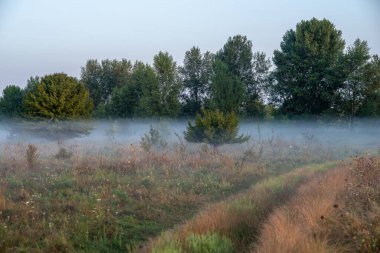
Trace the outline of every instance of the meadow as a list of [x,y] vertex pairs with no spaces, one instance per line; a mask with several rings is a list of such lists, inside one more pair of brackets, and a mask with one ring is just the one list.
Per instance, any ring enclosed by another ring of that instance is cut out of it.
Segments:
[[[276,208],[286,203],[296,194],[299,186],[326,171],[346,163],[339,161],[361,152],[377,153],[373,146],[351,146],[350,138],[342,145],[331,146],[319,140],[319,136],[300,128],[292,130],[299,133],[297,138],[283,138],[275,134],[277,130],[251,125],[255,132],[248,143],[228,145],[215,149],[206,144],[191,144],[184,141],[179,131],[173,130],[172,125],[161,124],[159,141],[151,138],[147,125],[144,130],[137,128],[141,133],[126,141],[117,136],[126,129],[111,123],[106,129],[95,129],[92,134],[103,132],[103,136],[91,139],[87,137],[55,142],[24,138],[16,139],[3,139],[1,144],[0,163],[0,252],[131,252],[135,251],[150,252],[248,252],[260,234],[261,226]],[[223,248],[218,251],[198,251],[204,243],[210,242]],[[165,136],[165,129],[171,131],[171,135]],[[368,138],[369,144],[374,141]]]

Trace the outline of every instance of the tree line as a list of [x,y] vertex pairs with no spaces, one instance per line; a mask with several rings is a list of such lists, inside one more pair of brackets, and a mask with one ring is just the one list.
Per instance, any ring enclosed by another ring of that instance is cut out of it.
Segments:
[[238,35],[229,38],[222,48],[215,53],[203,52],[196,46],[185,52],[183,64],[179,67],[168,52],[160,52],[154,56],[152,65],[138,61],[133,63],[128,60],[90,60],[82,67],[80,79],[59,73],[29,79],[24,89],[14,85],[6,86],[0,101],[0,113],[7,117],[23,117],[35,119],[67,119],[89,117],[107,118],[144,117],[165,117],[194,116],[203,110],[217,110],[223,113],[234,113],[242,117],[266,118],[291,116],[333,116],[348,117],[380,115],[380,61],[378,55],[371,55],[367,42],[359,39],[347,47],[340,31],[328,20],[314,19],[299,22],[294,30],[288,30],[283,37],[279,50],[275,50],[271,61],[263,52],[252,52],[252,42],[246,36]]

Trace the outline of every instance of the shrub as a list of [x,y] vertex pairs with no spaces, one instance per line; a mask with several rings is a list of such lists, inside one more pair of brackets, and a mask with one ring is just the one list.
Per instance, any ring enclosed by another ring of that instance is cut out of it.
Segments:
[[150,126],[150,129],[148,133],[145,133],[140,142],[141,147],[146,151],[151,151],[149,150],[153,147],[151,146],[161,147],[165,147],[167,146],[167,142],[164,141],[160,133],[160,131]]
[[188,237],[186,243],[187,241],[187,246],[190,252],[195,253],[229,253],[233,252],[233,245],[231,241],[227,238],[219,235],[216,233],[210,233],[206,234],[200,235],[193,234]]
[[27,165],[28,169],[33,170],[36,168],[38,157],[37,151],[37,147],[35,145],[31,144],[29,144],[27,149],[26,152],[26,157]]
[[230,113],[224,113],[218,110],[213,111],[209,110],[202,110],[202,114],[197,114],[194,127],[189,121],[188,124],[187,131],[184,131],[185,139],[190,142],[204,142],[209,144],[215,147],[222,145],[226,143],[242,143],[247,141],[250,137],[241,135],[237,137],[239,120],[236,114],[232,112]]
[[66,150],[65,148],[61,147],[58,152],[54,157],[58,159],[62,159],[62,160],[70,158],[73,154],[73,153]]

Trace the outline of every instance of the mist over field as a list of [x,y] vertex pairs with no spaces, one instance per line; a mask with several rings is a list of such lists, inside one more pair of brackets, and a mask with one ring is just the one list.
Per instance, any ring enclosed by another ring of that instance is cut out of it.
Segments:
[[[126,119],[119,119],[117,120],[101,120],[55,123],[46,122],[38,125],[38,131],[27,122],[4,121],[0,122],[0,144],[13,143],[54,144],[54,142],[61,141],[68,147],[78,145],[90,145],[99,146],[113,144],[118,144],[122,145],[133,144],[139,145],[143,136],[148,133],[151,127],[159,131],[162,138],[169,144],[177,143],[184,140],[183,134],[188,124],[188,120]],[[327,147],[342,148],[347,148],[354,152],[361,152],[367,149],[375,149],[380,147],[380,135],[379,120],[371,119],[363,119],[359,120],[355,120],[352,124],[348,121],[339,121],[323,122],[308,120],[298,120],[254,121],[251,120],[241,121],[239,128],[239,133],[250,137],[249,143],[240,145],[234,144],[224,145],[224,148],[235,149],[263,142],[278,140],[301,145],[308,143],[323,145]],[[85,127],[85,131],[80,131],[72,135],[72,130]],[[70,129],[62,133],[56,130]]]

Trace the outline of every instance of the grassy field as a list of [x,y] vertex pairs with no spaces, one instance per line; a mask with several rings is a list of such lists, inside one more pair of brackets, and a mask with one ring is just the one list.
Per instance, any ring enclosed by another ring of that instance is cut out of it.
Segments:
[[269,252],[273,253],[280,252],[308,252],[312,253],[337,252],[366,252],[371,253],[380,252],[380,159],[373,157],[368,158],[356,158],[352,164],[331,171],[320,177],[316,178],[308,184],[301,187],[289,203],[275,211],[264,226],[258,243],[251,252]]
[[[206,145],[191,146],[181,143],[173,143],[163,147],[146,147],[138,145],[106,144],[100,148],[93,146],[81,146],[74,150],[68,148],[59,150],[54,144],[29,145],[21,143],[2,145],[0,165],[0,252],[130,252],[136,250],[147,250],[153,246],[155,252],[161,252],[162,247],[167,247],[158,240],[158,244],[146,244],[149,238],[154,238],[164,231],[190,220],[178,230],[179,239],[169,240],[169,247],[177,247],[178,240],[182,243],[188,239],[195,246],[199,240],[213,240],[217,245],[225,243],[239,249],[246,249],[258,232],[255,224],[257,220],[265,217],[273,208],[286,200],[298,185],[306,180],[313,174],[332,166],[325,161],[335,160],[348,154],[346,150],[334,150],[311,143],[300,145],[279,140],[269,140],[258,143],[254,143],[237,146],[226,146],[216,151]],[[315,165],[292,172],[296,167],[321,163],[325,165]],[[207,212],[217,212],[211,218],[207,216]],[[205,234],[206,238],[198,238],[198,234]],[[223,222],[226,218],[231,219],[230,223]],[[242,217],[250,217],[247,221]],[[197,215],[200,210],[206,210]]]

